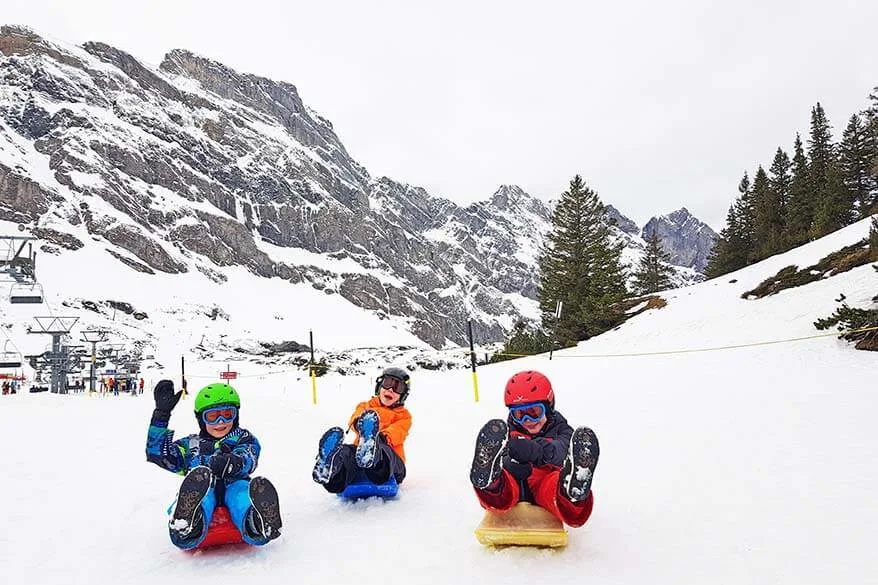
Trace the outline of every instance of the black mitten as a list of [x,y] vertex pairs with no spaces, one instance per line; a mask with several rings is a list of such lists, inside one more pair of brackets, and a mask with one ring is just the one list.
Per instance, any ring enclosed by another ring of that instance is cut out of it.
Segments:
[[232,454],[219,453],[210,457],[209,462],[209,466],[211,470],[216,477],[221,479],[230,476],[235,476],[242,470],[243,464],[243,459],[239,456]]
[[174,383],[170,380],[162,380],[155,386],[154,393],[154,398],[156,407],[155,410],[170,416],[171,411],[175,408],[182,395],[182,390],[178,392],[174,393]]
[[520,481],[526,481],[530,475],[532,470],[531,464],[527,463],[521,463],[514,461],[508,457],[505,457],[502,461],[503,468],[507,470],[513,477]]
[[523,438],[516,438],[509,441],[508,450],[510,457],[516,461],[523,463],[528,463],[536,461],[539,457],[541,449],[540,445],[536,442],[532,440]]

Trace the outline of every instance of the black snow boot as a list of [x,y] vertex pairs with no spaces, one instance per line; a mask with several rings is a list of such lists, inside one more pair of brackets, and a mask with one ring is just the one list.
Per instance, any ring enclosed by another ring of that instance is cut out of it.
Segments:
[[169,530],[176,539],[183,541],[200,536],[204,530],[204,521],[201,503],[213,485],[214,479],[210,469],[205,466],[199,466],[192,469],[187,475],[183,481],[178,492],[177,500],[169,524]]
[[478,489],[487,489],[500,477],[502,469],[501,458],[505,450],[507,441],[507,425],[502,419],[492,419],[483,426],[478,435],[470,475],[471,483]]
[[270,541],[280,536],[282,525],[277,491],[271,482],[263,477],[257,477],[251,480],[249,491],[252,507],[248,514],[246,526],[250,536],[255,539],[265,541]]
[[585,501],[589,495],[594,472],[598,461],[599,453],[599,444],[595,433],[587,427],[580,427],[575,430],[572,436],[560,478],[560,487],[561,493],[574,503],[579,503]]

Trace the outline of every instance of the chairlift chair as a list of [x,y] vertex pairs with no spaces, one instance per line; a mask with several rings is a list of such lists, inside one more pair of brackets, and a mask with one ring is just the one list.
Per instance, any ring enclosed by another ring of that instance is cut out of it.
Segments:
[[22,367],[22,361],[21,354],[17,352],[8,350],[7,347],[9,343],[8,339],[4,345],[3,350],[0,354],[0,369],[8,369],[12,368],[17,369]]
[[14,283],[11,287],[9,300],[11,304],[39,304],[43,303],[43,291],[42,286],[38,283],[35,282],[31,283]]

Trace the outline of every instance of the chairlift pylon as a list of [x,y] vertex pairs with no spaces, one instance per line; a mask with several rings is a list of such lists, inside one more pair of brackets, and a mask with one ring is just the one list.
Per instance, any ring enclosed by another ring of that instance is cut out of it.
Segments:
[[11,304],[43,304],[43,289],[41,285],[35,281],[31,283],[14,283],[11,287],[9,299]]

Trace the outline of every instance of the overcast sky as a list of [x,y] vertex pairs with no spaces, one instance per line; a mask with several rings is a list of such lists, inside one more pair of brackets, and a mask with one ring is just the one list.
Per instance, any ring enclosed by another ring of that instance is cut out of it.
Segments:
[[105,41],[155,66],[170,49],[186,48],[243,71],[294,83],[306,103],[332,121],[347,150],[375,176],[387,175],[463,204],[488,197],[501,184],[517,184],[542,199],[557,198],[574,174],[580,173],[601,196],[641,225],[651,216],[684,206],[719,230],[743,171],[770,164],[777,145],[790,149],[797,130],[807,135],[811,106],[821,101],[839,138],[849,115],[864,108],[869,92],[878,82],[878,1],[735,1],[722,4],[693,0],[622,2],[534,2],[457,0],[425,1],[248,1],[2,0],[1,23],[29,25],[48,38],[78,44],[90,40]]

